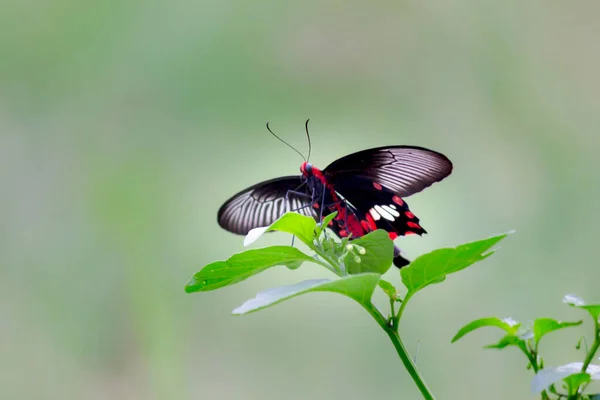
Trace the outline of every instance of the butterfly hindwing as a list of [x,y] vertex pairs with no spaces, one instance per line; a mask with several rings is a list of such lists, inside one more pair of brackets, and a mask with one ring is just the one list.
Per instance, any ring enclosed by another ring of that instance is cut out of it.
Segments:
[[383,229],[389,232],[391,238],[412,234],[422,234],[426,232],[419,223],[419,219],[411,212],[406,202],[399,196],[381,184],[358,177],[354,177],[339,182],[335,187],[336,191],[347,201],[366,232],[378,229]]

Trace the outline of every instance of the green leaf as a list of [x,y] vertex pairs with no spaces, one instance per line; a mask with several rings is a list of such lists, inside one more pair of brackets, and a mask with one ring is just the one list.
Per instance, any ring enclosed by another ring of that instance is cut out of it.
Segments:
[[269,268],[279,265],[285,265],[291,268],[297,268],[303,261],[314,261],[313,258],[303,253],[296,248],[289,246],[272,246],[264,248],[248,250],[234,255],[226,261],[217,261],[207,265],[195,274],[188,283],[185,288],[187,293],[213,290],[240,282]]
[[572,374],[562,380],[566,383],[568,388],[568,392],[571,396],[576,394],[580,386],[581,385],[587,383],[591,381],[591,375],[587,373],[583,373],[579,372],[581,373]]
[[539,318],[534,321],[533,326],[533,332],[536,343],[539,343],[540,339],[546,334],[560,329],[581,325],[583,321],[569,322],[564,322],[555,320],[551,318]]
[[519,347],[524,348],[525,344],[525,341],[517,336],[509,334],[500,339],[497,343],[489,345],[484,346],[484,348],[491,349],[503,349],[509,346],[515,346]]
[[575,295],[568,294],[563,297],[563,302],[574,307],[580,308],[585,310],[596,320],[598,320],[600,316],[600,304],[588,304],[581,298]]
[[[539,393],[547,388],[554,383],[558,382],[571,375],[581,373],[583,366],[583,362],[575,362],[553,368],[546,368],[538,371],[538,372],[531,381],[531,389],[532,393]],[[586,372],[587,372],[592,380],[600,380],[600,366],[591,364],[587,368]]]
[[489,317],[475,320],[469,323],[462,327],[454,337],[451,342],[453,343],[455,342],[467,334],[477,329],[484,327],[496,327],[504,330],[507,334],[512,335],[516,334],[520,324],[510,318],[501,319],[496,317]]
[[435,250],[419,257],[407,266],[400,270],[403,282],[410,294],[418,291],[431,284],[440,282],[444,280],[447,274],[453,273],[461,270],[473,264],[486,258],[494,252],[489,250],[508,234],[504,234],[486,239],[464,244],[454,248],[447,248]]
[[315,236],[318,238],[321,234],[323,231],[335,217],[338,213],[337,211],[336,211],[324,217],[321,223],[316,225]]
[[380,275],[375,273],[366,273],[364,274],[354,275],[335,280],[322,279],[314,280],[308,280],[291,285],[278,287],[259,292],[256,297],[247,301],[237,308],[233,310],[233,314],[237,315],[241,315],[256,311],[273,305],[288,299],[310,292],[319,292],[324,291],[342,294],[351,298],[367,308],[372,306],[370,300],[374,290],[377,285]]
[[[367,272],[375,272],[382,275],[391,267],[393,259],[394,249],[394,245],[387,232],[383,230],[376,230],[349,243],[354,246],[359,246],[365,249],[365,254],[357,254],[349,253],[346,257],[345,262],[347,270],[349,274],[355,274]],[[360,257],[360,262],[355,261],[355,257]]]
[[283,215],[271,225],[267,227],[263,227],[252,229],[246,236],[244,240],[244,246],[248,246],[255,241],[266,232],[271,231],[280,231],[289,233],[294,235],[311,248],[314,247],[313,241],[317,224],[314,218],[306,216],[293,212],[288,212]]
[[378,283],[379,287],[387,294],[390,299],[395,300],[396,300],[397,289],[389,282],[383,279],[380,279]]

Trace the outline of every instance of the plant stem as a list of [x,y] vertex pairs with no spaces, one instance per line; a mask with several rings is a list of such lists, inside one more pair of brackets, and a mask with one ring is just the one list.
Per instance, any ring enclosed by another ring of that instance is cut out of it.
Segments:
[[393,323],[392,325],[396,332],[398,332],[399,328],[399,322],[402,315],[406,306],[406,305],[412,296],[412,292],[408,292],[402,302],[397,314],[393,318]]
[[600,346],[600,327],[597,317],[594,320],[594,342],[588,352],[584,361],[581,372],[586,373],[588,367]]
[[[527,345],[523,344],[523,345],[519,347],[528,359],[535,374],[541,369],[540,368],[537,361],[538,355],[537,353],[538,343],[536,342],[535,346]],[[542,400],[549,400],[549,396],[546,390],[543,390],[541,393]]]
[[419,389],[424,399],[429,400],[435,400],[433,395],[418,371],[407,351],[398,333],[392,327],[386,327],[385,329],[397,352],[405,367],[413,380]]
[[[417,386],[425,400],[436,400],[420,374],[405,347],[397,331],[397,324],[390,326],[387,320],[372,303],[371,306],[366,308],[367,310],[383,329],[389,337],[406,369]],[[401,308],[402,309],[405,303],[403,301]]]
[[314,251],[322,258],[327,262],[322,262],[317,259],[317,262],[333,272],[338,276],[342,276],[342,270],[338,262],[329,256],[322,250],[320,246],[313,246],[312,249]]
[[[589,366],[600,346],[600,326],[598,318],[594,318],[594,341],[591,348],[587,351],[586,357],[582,366],[581,372],[586,373]],[[572,398],[575,399],[579,398],[579,395],[586,389],[587,383],[582,385],[577,388],[576,393]]]

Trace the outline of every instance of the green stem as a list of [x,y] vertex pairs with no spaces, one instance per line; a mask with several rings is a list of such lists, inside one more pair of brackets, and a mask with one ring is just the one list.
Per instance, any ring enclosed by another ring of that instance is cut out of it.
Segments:
[[[589,349],[581,369],[581,373],[586,373],[589,366],[600,346],[600,325],[597,317],[594,320],[594,341],[591,348]],[[586,388],[587,384],[583,384],[577,388],[576,393],[572,398],[575,399],[579,398],[580,392],[582,393]]]
[[399,356],[408,372],[420,391],[424,399],[429,400],[435,400],[433,395],[418,371],[407,351],[398,333],[392,328],[386,326],[385,330],[394,345]]
[[587,355],[583,364],[581,372],[585,373],[589,365],[593,359],[597,351],[600,346],[600,327],[597,317],[594,320],[594,336],[595,340]]
[[339,276],[342,276],[342,270],[338,262],[332,258],[327,255],[319,246],[313,246],[312,249],[316,253],[327,262],[323,262],[317,259],[316,258],[316,262],[330,270]]
[[[384,316],[375,307],[372,303],[370,307],[366,307],[367,310],[387,334],[392,342],[404,366],[417,386],[425,400],[436,400],[417,369],[416,366],[408,353],[397,331],[397,324],[390,326]],[[408,295],[402,304],[399,313],[400,316],[401,314],[405,303],[408,297]]]
[[[528,359],[531,365],[533,370],[535,374],[540,370],[539,366],[537,362],[537,342],[534,347],[535,348],[531,348],[531,346],[523,345],[519,347]],[[541,393],[542,400],[549,400],[549,396],[546,390],[543,390]]]
[[393,317],[393,323],[392,325],[396,332],[398,332],[399,328],[399,322],[403,313],[408,302],[412,296],[412,292],[408,292],[403,300],[401,305],[396,316]]

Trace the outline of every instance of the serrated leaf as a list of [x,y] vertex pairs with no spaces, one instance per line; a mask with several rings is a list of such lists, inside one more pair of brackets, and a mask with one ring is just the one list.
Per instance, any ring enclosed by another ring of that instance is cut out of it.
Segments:
[[315,219],[295,212],[288,212],[283,215],[268,227],[263,227],[252,229],[246,236],[244,240],[244,246],[250,245],[266,232],[271,231],[280,231],[289,233],[294,235],[303,242],[312,248],[314,247],[313,242],[316,227],[316,223]]
[[380,279],[378,283],[379,287],[387,294],[389,298],[395,300],[397,289],[389,282],[383,279]]
[[232,314],[241,315],[256,311],[276,304],[283,301],[306,293],[327,291],[342,294],[353,299],[365,307],[372,307],[370,300],[374,290],[377,285],[380,275],[375,273],[366,273],[362,274],[349,276],[335,280],[322,279],[302,281],[296,284],[269,289],[258,293],[255,298],[249,300],[234,310]]
[[497,343],[489,345],[484,346],[484,348],[489,349],[503,349],[509,346],[515,346],[523,348],[526,342],[517,336],[513,335],[506,335],[497,342]]
[[[547,388],[551,385],[573,374],[579,374],[583,366],[583,362],[574,362],[565,365],[553,368],[546,368],[538,371],[538,372],[531,381],[531,389],[532,393],[539,393]],[[590,375],[591,380],[600,380],[600,366],[591,364],[587,368],[586,372]]]
[[568,294],[563,297],[563,302],[574,307],[580,308],[586,310],[594,319],[598,320],[600,316],[600,304],[588,304],[580,297],[572,294]]
[[408,265],[400,270],[402,281],[409,291],[409,293],[414,293],[433,283],[438,283],[445,280],[446,275],[459,271],[473,264],[486,258],[494,252],[489,250],[508,234],[503,234],[486,239],[468,243],[452,248],[447,248],[435,250],[427,254],[420,256]]
[[467,334],[477,329],[484,327],[496,327],[504,330],[507,334],[511,335],[515,335],[520,325],[519,323],[510,318],[506,318],[502,319],[495,317],[488,317],[475,320],[469,323],[462,327],[454,337],[451,342],[453,343],[461,338]]
[[583,321],[569,322],[564,322],[555,320],[551,318],[539,318],[534,321],[533,326],[533,330],[534,340],[539,343],[540,339],[545,335],[551,332],[561,329],[581,325]]
[[218,261],[207,265],[195,274],[188,283],[185,288],[187,293],[213,290],[240,282],[269,268],[280,265],[285,265],[289,267],[295,268],[305,261],[314,261],[313,258],[303,253],[296,248],[289,246],[272,246],[264,248],[248,250],[234,255],[225,261]]
[[356,254],[350,254],[346,257],[345,262],[346,267],[349,274],[357,274],[367,272],[375,272],[382,275],[391,267],[393,259],[394,249],[394,245],[387,232],[383,230],[377,230],[350,242],[353,245],[359,246],[363,247],[366,251],[364,255],[358,255],[360,263],[355,261]]

